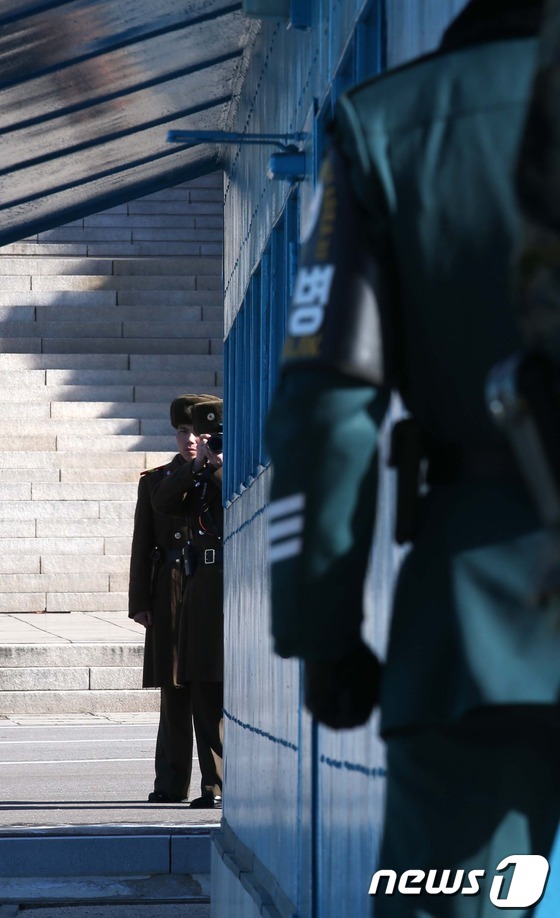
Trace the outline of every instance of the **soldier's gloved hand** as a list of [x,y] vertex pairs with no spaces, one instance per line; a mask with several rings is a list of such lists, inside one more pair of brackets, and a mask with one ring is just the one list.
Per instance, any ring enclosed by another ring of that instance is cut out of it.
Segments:
[[351,654],[337,661],[329,662],[304,661],[304,703],[309,712],[323,724],[334,729],[346,729],[362,725],[367,721],[378,702],[382,668],[378,658],[363,641]]

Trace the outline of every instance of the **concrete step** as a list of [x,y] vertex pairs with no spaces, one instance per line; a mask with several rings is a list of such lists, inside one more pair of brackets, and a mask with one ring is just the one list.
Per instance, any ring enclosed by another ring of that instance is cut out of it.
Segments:
[[118,337],[112,338],[80,337],[73,338],[59,337],[41,337],[32,335],[28,337],[6,337],[0,339],[0,353],[21,354],[25,353],[34,354],[48,353],[59,354],[88,354],[103,353],[152,355],[157,354],[201,354],[220,353],[224,349],[222,336],[213,338],[205,334],[187,339],[157,339],[157,345],[148,337],[131,338]]
[[187,339],[162,339],[158,338],[156,343],[151,337],[117,338],[70,338],[58,337],[37,339],[33,338],[27,339],[31,341],[39,340],[41,346],[34,348],[36,352],[48,353],[51,349],[59,353],[121,353],[125,350],[127,354],[152,355],[156,353],[162,355],[182,355],[183,359],[190,359],[190,355],[222,354],[223,346],[222,336],[213,338],[203,334],[199,337],[192,336]]
[[[37,468],[33,469],[26,469],[24,481],[32,486],[37,483],[72,483],[76,482],[99,483],[103,482],[112,483],[122,482],[138,484],[140,469],[129,468],[91,467],[87,465],[79,468],[63,469],[56,468],[50,469]],[[20,468],[0,468],[0,481],[2,485],[22,483],[22,472]],[[33,497],[33,486],[30,493]]]
[[31,321],[11,319],[2,322],[3,337],[12,338],[28,337],[33,338],[71,337],[122,337],[122,323],[117,320],[103,322],[94,320],[91,315],[84,316],[83,322],[75,321],[73,317],[65,321],[56,321],[50,322],[42,318],[37,319],[33,317]]
[[136,690],[142,688],[143,644],[89,644],[69,644],[15,645],[3,647],[0,656],[0,706],[4,713],[17,713],[7,711],[4,701],[6,692],[20,691],[38,693],[58,691],[93,691]]
[[179,375],[186,370],[192,371],[197,370],[206,370],[210,366],[216,370],[221,369],[222,363],[222,352],[209,356],[189,356],[187,360],[181,355],[165,355],[162,363],[162,356],[156,351],[151,354],[138,355],[130,354],[130,371],[163,370],[167,373],[175,373]]
[[[223,325],[223,310],[220,305],[184,304],[180,306],[160,304],[159,302],[148,305],[118,305],[95,306],[95,320],[103,322],[117,321],[126,322],[156,322],[176,327],[174,337],[179,329],[185,323],[208,322]],[[27,321],[32,319],[54,321],[77,321],[80,316],[86,317],[91,308],[77,304],[55,304],[38,307],[0,307],[0,319]]]
[[107,591],[109,587],[109,573],[91,573],[87,568],[83,570],[77,568],[71,573],[63,574],[48,574],[44,573],[34,574],[0,573],[0,594],[38,592],[80,592]]
[[[31,418],[18,419],[17,434],[34,436],[44,434],[84,434],[91,437],[112,435],[131,434],[157,435],[174,437],[174,433],[169,419],[164,418],[160,419],[155,418],[137,419],[132,417],[122,418],[85,418],[64,419],[48,417],[40,419],[35,416]],[[0,411],[0,437],[9,436],[14,430],[14,416],[7,419],[2,417]]]
[[53,243],[49,245],[38,243],[35,236],[33,241],[21,241],[0,247],[0,255],[15,255],[19,256],[24,255],[34,257],[44,256],[75,257],[87,255],[87,243]]
[[181,308],[187,306],[192,307],[196,306],[203,307],[207,306],[222,307],[222,289],[217,284],[211,289],[174,290],[167,288],[158,291],[101,289],[71,290],[30,290],[28,284],[18,291],[0,284],[0,306],[11,307],[43,307],[52,306],[57,308],[66,306],[91,310],[106,306],[121,307],[149,307],[156,313],[160,308],[171,307]]
[[[95,557],[112,554],[106,550],[107,542],[116,541],[126,543],[125,539],[105,539],[101,536],[94,537],[87,536],[87,527],[83,537],[65,538],[3,538],[3,550],[7,554],[17,554],[22,551],[29,554],[50,555],[65,555],[73,557],[73,565],[70,570],[82,569],[81,561],[75,557],[81,555],[87,560],[88,567],[91,563],[90,570],[94,568]],[[124,547],[124,551],[113,553],[122,555],[128,553]],[[109,608],[104,611],[113,611]],[[36,611],[34,608],[27,611]]]
[[[164,435],[140,435],[136,436],[130,435],[97,437],[95,443],[96,449],[107,452],[122,451],[157,451],[172,450],[173,440],[170,434]],[[60,435],[56,438],[57,448],[63,451],[88,452],[92,447],[92,441],[90,437],[76,437],[65,435]],[[2,448],[3,438],[0,438],[0,451]]]
[[68,304],[93,309],[99,306],[115,306],[117,302],[117,296],[116,291],[108,290],[62,291],[40,291],[28,289],[22,292],[3,287],[0,291],[0,306],[12,307],[17,306],[41,306],[54,304],[59,305]]
[[[97,612],[95,617],[86,615],[58,616],[21,616],[21,636],[18,643],[18,618],[13,615],[2,621],[3,644],[0,648],[0,713],[5,716],[12,714],[109,713],[121,711],[151,712],[158,709],[158,691],[142,690],[143,640],[132,638],[131,629],[122,632],[125,638],[122,642],[114,639],[120,617],[111,616],[112,625],[104,623]],[[106,640],[87,640],[90,634],[106,635]],[[29,640],[29,633],[35,634],[35,643]],[[65,634],[63,641],[56,634]],[[39,627],[43,620],[46,628]],[[31,626],[34,619],[38,627]],[[77,639],[71,643],[73,634]]]
[[[52,403],[68,401],[73,402],[80,399],[86,402],[98,403],[102,401],[112,404],[128,402],[132,405],[154,402],[167,403],[167,411],[172,400],[179,392],[198,391],[221,397],[222,389],[221,384],[190,389],[184,373],[183,379],[161,385],[131,384],[127,385],[91,385],[87,386],[70,384],[34,386],[32,391],[28,388],[21,388],[14,386],[0,388],[0,402],[7,402],[11,404],[29,404]],[[216,379],[220,379],[221,374],[216,374]],[[194,374],[188,374],[191,381]]]
[[0,703],[3,714],[59,714],[63,710],[66,714],[93,713],[146,712],[159,710],[159,691],[146,689],[80,690],[61,690],[49,691],[5,691],[0,694]]
[[[124,918],[185,918],[211,918],[210,894],[211,890],[211,877],[209,873],[192,876],[179,874],[168,876],[119,877],[116,881],[112,877],[96,876],[83,876],[65,879],[63,883],[57,878],[27,877],[8,879],[2,884],[5,904],[0,914],[4,918],[14,918],[24,911],[40,908],[40,918]],[[56,856],[64,863],[68,858],[66,852],[57,851]]]
[[[181,357],[179,363],[159,354],[153,365],[138,363],[128,369],[90,369],[76,370],[72,369],[0,370],[0,387],[6,390],[26,388],[35,390],[45,386],[77,385],[81,386],[143,386],[200,385],[206,382],[210,386],[215,386],[216,375],[222,359],[217,355]],[[38,393],[34,391],[29,394],[33,397]]]
[[[151,274],[130,274],[112,275],[108,274],[60,275],[53,276],[45,275],[33,277],[33,288],[38,292],[101,290],[127,291],[138,290],[159,292],[169,285],[176,291],[186,291],[198,289],[221,290],[222,282],[221,275],[212,273],[204,277],[184,272],[171,275],[159,275],[154,265]],[[30,287],[30,278],[18,278],[8,277],[4,280],[11,289],[24,294]],[[19,305],[29,305],[22,295]]]
[[75,667],[86,666],[107,668],[138,667],[142,665],[143,655],[143,646],[140,642],[124,644],[109,643],[37,644],[17,644],[0,646],[0,669],[16,669],[27,668],[31,665],[38,667]]
[[0,646],[0,667],[19,669],[33,665],[39,667],[76,667],[83,666],[120,668],[121,667],[137,667],[142,665],[143,655],[143,645],[139,640],[138,643],[119,644],[115,643],[104,643],[40,644],[5,644]]
[[[92,438],[87,436],[77,437],[63,434],[50,436],[42,435],[31,438],[27,436],[0,436],[0,452],[25,451],[62,451],[89,452],[92,447]],[[144,436],[124,435],[120,436],[105,436],[97,437],[95,443],[96,449],[105,452],[111,452],[123,450],[130,451],[162,451],[170,447],[169,436],[148,435]]]
[[111,483],[124,482],[133,483],[136,487],[139,481],[140,473],[139,469],[102,467],[90,468],[89,464],[83,467],[59,470],[59,480],[63,483],[85,482],[90,483],[95,483],[104,482]]
[[[73,520],[55,519],[37,520],[33,518],[4,519],[0,520],[0,539],[5,540],[56,537],[83,538],[85,533],[89,536],[102,536],[113,541],[123,538],[129,532],[120,518],[115,512],[107,518],[83,520]],[[119,566],[114,562],[109,581],[111,590],[126,591],[128,582],[123,580],[121,575],[128,567],[128,557],[125,565]],[[8,566],[3,555],[0,562],[0,570],[14,575],[20,572],[20,568],[14,565]],[[37,554],[38,561],[33,568],[35,572],[44,571],[41,564],[43,559]],[[72,570],[78,570],[75,560]],[[127,504],[127,513],[131,510]]]
[[24,412],[27,419],[45,420],[51,416],[51,406],[48,402],[40,403],[25,404],[25,409],[22,402],[8,401],[0,401],[0,419],[12,419],[12,431],[14,428],[13,422],[19,420]]
[[[139,434],[141,430],[141,420],[131,417],[119,419],[103,418],[86,418],[64,419],[48,417],[46,419],[26,418],[25,416],[18,419],[17,430],[19,436],[25,435],[58,434],[86,433],[92,436],[100,436],[124,434]],[[14,423],[13,418],[3,419],[0,415],[0,437],[6,437],[14,432]],[[162,434],[171,432],[169,421],[161,423],[161,429],[153,432]],[[158,424],[155,419],[150,420],[151,425]]]
[[90,369],[108,370],[106,369],[121,370],[129,369],[129,359],[127,354],[91,354],[86,361],[83,355],[61,354],[5,353],[0,355],[0,371],[9,371],[44,370],[53,368],[64,369],[83,369],[85,365]]
[[[54,553],[41,555],[39,548],[34,549],[32,541],[34,535],[15,537],[12,532],[10,545],[12,550],[0,555],[0,571],[11,574],[22,573],[39,574],[37,573],[62,575],[68,573],[74,573],[80,566],[75,554],[63,554],[55,549]],[[110,555],[96,554],[87,557],[88,573],[93,574],[97,572],[107,574],[110,579],[114,576],[119,578],[127,574],[130,563],[130,551],[120,553],[115,552]],[[19,549],[22,542],[26,542],[27,550],[23,555]],[[42,543],[48,547],[49,540]],[[33,609],[24,611],[37,611]]]
[[36,692],[39,684],[41,692],[135,690],[142,688],[142,665],[134,667],[99,667],[85,666],[79,667],[54,665],[42,667],[32,664],[29,668],[25,667],[14,668],[0,666],[0,706],[5,692]]
[[[67,483],[81,482],[86,483],[115,483],[120,482],[137,484],[141,469],[125,468],[98,467],[92,468],[87,465],[83,467],[67,469],[54,468],[50,469],[37,468],[25,470],[25,483],[31,485],[31,499],[33,495],[33,486],[38,483],[48,483],[53,484],[58,482]],[[17,468],[0,468],[0,483],[4,486],[22,484],[22,470]]]
[[[131,226],[132,218],[129,218],[121,228],[115,228],[114,223],[84,225],[80,227],[70,225],[40,233],[38,238],[39,242],[58,243],[63,242],[77,244],[86,243],[89,255],[95,255],[96,243],[104,243],[102,250],[108,254],[115,254],[115,248],[120,239],[124,254],[130,253],[130,235],[133,230],[135,242],[146,242],[149,246],[148,254],[153,254],[158,243],[165,243],[161,248],[162,253],[169,252],[171,247],[176,241],[196,243],[202,228],[184,225],[185,216],[167,217],[160,222],[161,229],[153,227],[153,223],[141,216],[137,216]],[[212,208],[212,216],[218,216],[223,205],[217,203],[211,204],[199,205],[201,218],[208,217]],[[169,228],[169,220],[173,221],[173,228]],[[105,234],[111,237],[109,246]],[[221,239],[216,235],[215,231],[211,238]]]
[[[3,902],[41,904],[41,915],[45,906],[54,902],[65,913],[64,902],[89,902],[88,914],[93,902],[136,902],[139,916],[143,914],[141,902],[152,903],[149,915],[154,915],[154,902],[207,902],[209,898],[210,856],[210,827],[197,827],[162,825],[124,826],[74,826],[51,828],[6,827],[0,834],[0,872]],[[35,883],[30,883],[31,869]]]
[[[0,451],[0,468],[18,468],[22,470],[37,468],[54,468],[58,469],[73,468],[83,468],[86,464],[82,451],[77,454],[71,450],[67,451],[44,451],[38,450],[30,452],[25,449],[20,451],[12,449],[4,452]],[[108,468],[124,468],[142,470],[146,468],[152,468],[169,461],[174,453],[168,444],[167,450],[152,451],[148,450],[135,452],[102,452],[96,442],[94,451],[88,452],[87,465],[91,467]]]
[[[13,386],[28,385],[40,385],[55,379],[59,382],[66,380],[71,383],[76,382],[76,375],[73,370],[80,369],[80,378],[86,371],[96,384],[106,384],[117,379],[129,381],[133,372],[152,370],[164,370],[166,374],[184,372],[186,363],[189,371],[221,368],[222,354],[191,355],[186,362],[184,355],[164,355],[155,350],[150,353],[137,355],[128,353],[97,355],[91,355],[91,366],[88,358],[78,355],[68,355],[59,353],[30,355],[8,354],[0,356],[0,372],[3,384],[8,384],[10,378],[13,377]],[[28,376],[15,374],[30,374]]]
[[94,310],[88,307],[72,304],[55,304],[38,307],[20,307],[21,315],[17,312],[15,307],[0,307],[0,316],[2,309],[6,310],[5,318],[23,321],[30,321],[30,315],[37,320],[60,321],[77,321],[80,316],[86,317],[88,313],[94,311],[96,321],[109,321],[164,323],[169,327],[174,326],[174,337],[178,333],[178,329],[187,323],[217,323],[220,329],[223,325],[223,308],[219,305],[191,302],[180,305],[160,304],[159,301],[148,304],[136,305],[124,305],[120,303],[116,305],[95,306]]
[[[28,256],[16,256],[4,255],[0,260],[0,276],[10,279],[33,277],[33,289],[41,289],[38,285],[42,279],[57,281],[63,285],[67,279],[84,279],[92,276],[99,277],[111,277],[115,280],[124,277],[150,277],[157,278],[162,288],[171,283],[170,278],[187,277],[192,278],[193,282],[201,276],[211,275],[222,276],[222,259],[218,257],[204,257],[196,256],[182,257],[132,258],[120,257],[116,258],[104,257],[62,257],[36,258]],[[69,289],[61,285],[61,289]]]
[[[67,400],[73,402],[80,399],[86,401],[99,402],[103,400],[134,403],[135,398],[135,386],[132,381],[127,385],[91,385],[87,386],[67,384],[57,385],[41,385],[39,381],[32,389],[28,381],[24,385],[23,380],[10,386],[0,384],[0,402],[7,402],[11,404],[24,404],[53,403]],[[4,373],[5,379],[11,379],[15,374]],[[141,401],[149,401],[149,395]],[[28,371],[38,373],[43,371]]]
[[[120,418],[125,419],[131,417],[145,419],[169,419],[169,405],[168,401],[139,403],[121,402],[95,402],[77,401],[73,402],[66,401],[53,403],[51,409],[51,417],[59,419],[69,419],[77,418],[81,419],[96,418]],[[0,405],[0,416],[2,416],[2,409]]]
[[[61,473],[59,469],[47,469],[39,468],[30,469],[26,470],[25,481],[31,484],[38,482],[56,482],[61,480]],[[22,473],[21,469],[13,468],[0,468],[0,483],[3,485],[10,484],[21,483],[22,479]]]
[[31,277],[47,275],[69,275],[76,276],[112,274],[112,261],[108,259],[80,258],[52,258],[12,257],[4,255],[0,260],[0,277]]
[[[36,591],[25,593],[5,593],[0,596],[0,612],[9,614],[20,613],[66,613],[89,612],[126,612],[128,600],[127,592],[116,593],[97,591],[88,593],[75,591],[57,592]],[[87,550],[94,540],[85,538],[72,540],[71,544],[74,549],[75,555]],[[16,542],[31,542],[32,540],[21,539],[19,540],[7,540],[6,550],[8,554]],[[69,541],[61,539],[53,539],[52,553],[57,554],[56,543]],[[43,548],[43,554],[49,553],[49,548]],[[30,547],[30,551],[38,549]],[[98,543],[104,541],[99,538]],[[44,542],[39,539],[35,541]]]
[[[112,501],[119,502],[136,500],[136,485],[132,483],[92,483],[79,481],[72,483],[48,483],[38,482],[29,488],[30,499],[20,496],[19,487],[22,494],[27,493],[28,486],[27,482],[7,484],[0,507],[0,520],[8,509],[15,503],[18,511],[24,509],[26,505],[34,504],[38,515],[43,507],[48,510],[52,507],[53,516],[59,511],[66,512],[66,506],[75,507],[78,513],[81,507],[86,511],[88,505],[95,504],[100,501]],[[64,501],[65,507],[61,508],[57,505]],[[84,511],[84,518],[88,514]],[[112,443],[115,438],[110,438]]]
[[[177,306],[144,305],[139,307],[111,304],[103,306],[88,304],[59,303],[45,306],[23,305],[0,305],[0,319],[4,337],[16,337],[20,332],[28,338],[31,333],[26,326],[30,323],[34,323],[35,334],[52,337],[51,328],[53,324],[88,322],[88,326],[103,325],[111,323],[123,324],[151,323],[161,331],[166,328],[171,330],[171,337],[179,337],[182,329],[191,324],[208,324],[211,329],[214,324],[220,335],[222,327],[223,311],[220,306],[189,305]],[[156,337],[166,336],[164,332]]]
[[181,338],[187,347],[191,338],[223,338],[223,323],[204,321],[198,316],[194,321],[166,321],[162,319],[122,319],[116,316],[103,321],[97,314],[93,317],[87,314],[77,318],[73,315],[63,319],[56,317],[49,319],[39,313],[38,317],[32,316],[28,319],[7,319],[1,323],[3,337],[8,338],[28,337],[73,339],[78,338],[98,339],[111,338],[122,339],[151,338],[156,339]]
[[[116,882],[111,877],[91,876],[68,878],[62,883],[56,878],[27,877],[6,880],[3,885],[5,906],[0,914],[3,918],[13,918],[22,914],[22,910],[40,908],[40,918],[129,918],[171,918],[211,918],[210,895],[212,878],[209,873],[195,875],[145,876],[140,879],[136,878],[119,877]],[[67,854],[57,852],[57,858],[61,857],[64,863],[67,859]]]

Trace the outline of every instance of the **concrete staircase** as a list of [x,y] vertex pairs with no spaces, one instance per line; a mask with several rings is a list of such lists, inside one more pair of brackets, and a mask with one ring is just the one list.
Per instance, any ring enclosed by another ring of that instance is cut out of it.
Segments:
[[[0,613],[126,613],[129,555],[139,471],[168,460],[176,448],[168,413],[169,401],[180,392],[195,391],[222,394],[222,342],[221,175],[205,177],[0,250]],[[0,714],[2,702],[2,674],[0,657]],[[129,660],[138,669],[138,653]]]

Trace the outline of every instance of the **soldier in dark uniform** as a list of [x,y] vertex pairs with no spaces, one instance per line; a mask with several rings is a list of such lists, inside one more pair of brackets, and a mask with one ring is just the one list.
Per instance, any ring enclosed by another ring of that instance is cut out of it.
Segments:
[[[491,883],[500,859],[530,853],[535,865],[549,854],[560,816],[560,631],[556,609],[533,599],[536,571],[549,539],[503,435],[486,410],[485,385],[490,368],[521,345],[510,301],[509,263],[518,223],[513,174],[532,76],[541,8],[539,0],[471,0],[449,27],[437,52],[367,82],[339,99],[332,131],[332,146],[323,165],[290,312],[282,376],[268,420],[267,437],[274,470],[269,518],[273,635],[277,654],[303,658],[305,704],[320,722],[338,729],[364,724],[379,700],[388,761],[387,804],[380,866],[397,872],[443,869],[479,871],[480,895],[429,895],[418,878],[412,895],[376,895],[376,916],[465,916],[495,914]],[[398,392],[409,416],[393,428],[393,463],[398,470],[397,536],[411,546],[400,567],[394,595],[387,658],[383,667],[362,638],[363,592],[375,519],[380,433],[394,391]],[[528,915],[536,899],[517,897],[515,915]]]
[[[178,453],[169,463],[141,474],[139,483],[131,552],[129,591],[129,617],[146,628],[143,677],[143,687],[161,687],[160,716],[155,757],[155,789],[148,795],[149,802],[160,803],[180,801],[188,796],[192,770],[193,740],[191,700],[189,689],[179,683],[177,671],[180,641],[180,617],[184,579],[183,568],[183,553],[189,535],[185,521],[154,512],[150,496],[156,483],[183,466],[196,455],[197,442],[192,429],[191,407],[198,401],[210,397],[191,394],[177,397],[170,405],[171,424],[176,430]],[[210,749],[202,740],[198,747],[198,754],[203,772],[213,761]]]
[[191,699],[197,742],[212,750],[213,759],[202,772],[202,796],[190,802],[192,808],[210,808],[221,805],[222,775],[222,751],[221,728],[223,705],[223,566],[222,447],[211,436],[222,429],[222,401],[216,400],[201,403],[192,407],[193,428],[198,440],[196,456],[192,457],[172,474],[158,480],[151,492],[152,505],[157,513],[167,514],[186,520],[190,574],[186,579],[180,622],[176,676],[178,683],[187,687]]

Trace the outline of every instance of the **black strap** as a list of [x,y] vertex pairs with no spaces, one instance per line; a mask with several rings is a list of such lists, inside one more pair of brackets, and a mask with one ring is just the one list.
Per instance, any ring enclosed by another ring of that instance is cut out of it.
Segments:
[[484,481],[516,478],[520,479],[520,473],[511,452],[505,444],[503,448],[473,449],[464,450],[451,446],[438,446],[433,448],[428,455],[426,474],[426,483],[431,486],[456,483],[462,481]]
[[[211,511],[207,497],[208,485],[208,481],[204,481],[200,500],[202,509],[198,521],[202,530],[211,535],[219,539],[222,539],[222,534],[215,521]],[[206,521],[209,525],[204,525]],[[205,520],[203,523],[203,516]]]

